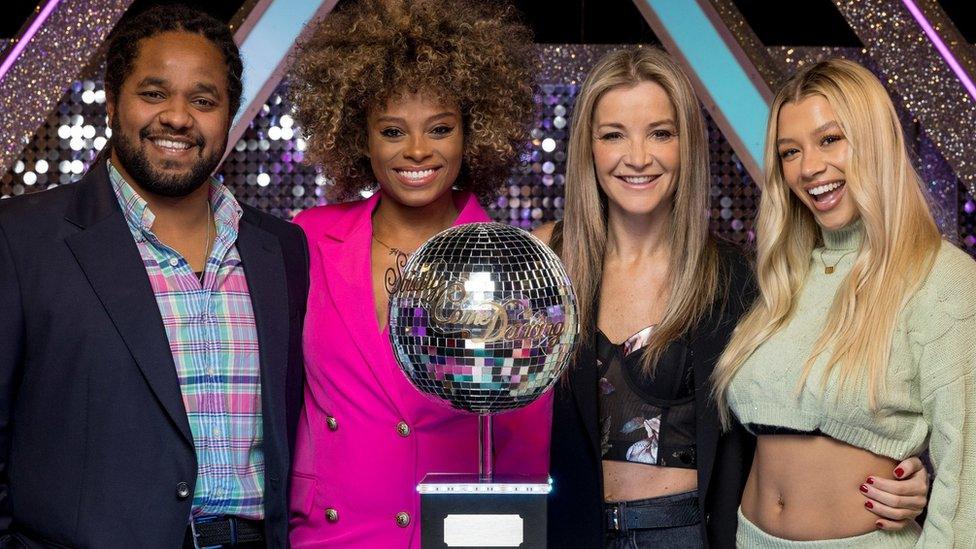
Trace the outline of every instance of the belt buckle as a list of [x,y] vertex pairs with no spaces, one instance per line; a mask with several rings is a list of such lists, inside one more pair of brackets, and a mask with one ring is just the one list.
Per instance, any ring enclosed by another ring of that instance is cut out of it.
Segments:
[[203,524],[222,521],[223,520],[230,520],[232,541],[236,543],[236,524],[233,520],[233,517],[227,517],[220,515],[204,515],[194,516],[191,514],[189,518],[189,522],[191,533],[193,537],[194,549],[209,549],[215,547],[221,547],[221,545],[211,546],[201,546],[199,540],[201,534],[197,531],[196,526],[198,523]]
[[607,517],[607,526],[609,530],[619,530],[619,508],[615,506],[608,510]]
[[607,520],[607,526],[608,530],[615,531],[621,534],[627,533],[626,520],[622,520],[622,512],[623,502],[614,504],[608,511]]
[[201,549],[201,546],[199,544],[199,534],[196,529],[196,522],[193,516],[191,515],[189,520],[194,549]]

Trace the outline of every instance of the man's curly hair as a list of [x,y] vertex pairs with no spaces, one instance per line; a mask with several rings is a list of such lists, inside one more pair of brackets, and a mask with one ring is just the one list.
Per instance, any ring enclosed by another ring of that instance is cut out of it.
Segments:
[[456,102],[463,117],[464,147],[462,168],[456,186],[471,191],[484,200],[497,194],[518,156],[533,114],[533,52],[530,30],[519,22],[515,9],[505,2],[486,2],[474,0],[360,0],[344,4],[322,20],[296,50],[291,71],[290,94],[308,143],[307,158],[323,167],[324,175],[334,180],[330,198],[341,201],[355,197],[360,191],[374,188],[376,183],[367,155],[367,115],[370,109],[382,108],[391,99],[405,93],[430,93],[441,101]]
[[168,32],[182,32],[198,34],[209,40],[222,53],[227,70],[229,111],[232,118],[241,104],[243,67],[240,53],[229,27],[224,23],[202,11],[180,4],[154,6],[134,16],[126,16],[111,34],[108,41],[104,79],[107,94],[114,100],[118,98],[122,85],[131,72],[138,55],[141,41]]

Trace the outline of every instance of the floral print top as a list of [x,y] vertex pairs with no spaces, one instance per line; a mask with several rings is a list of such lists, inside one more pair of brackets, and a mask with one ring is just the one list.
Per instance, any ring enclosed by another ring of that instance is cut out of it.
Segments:
[[601,452],[604,460],[623,461],[668,467],[696,468],[694,389],[694,376],[691,352],[681,341],[673,341],[663,352],[650,375],[643,372],[643,353],[639,352],[645,347],[654,328],[650,325],[619,344],[613,344],[601,331],[596,334],[597,365],[599,376],[599,400],[601,431]]

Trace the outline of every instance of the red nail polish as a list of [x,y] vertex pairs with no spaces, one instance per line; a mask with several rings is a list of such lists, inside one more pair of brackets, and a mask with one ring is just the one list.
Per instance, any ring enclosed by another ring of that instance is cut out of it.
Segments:
[[875,525],[877,529],[883,529],[883,524],[879,522],[876,522]]
[[897,478],[901,478],[904,474],[904,472],[903,468],[899,467],[895,469],[894,473]]
[[862,493],[867,493],[868,491],[868,489],[866,485],[865,484],[861,484],[859,488]]
[[864,504],[867,509],[873,509],[873,503],[870,501],[866,501],[865,504]]
[[867,484],[869,484],[873,485],[875,481],[874,477],[868,477],[867,481]]

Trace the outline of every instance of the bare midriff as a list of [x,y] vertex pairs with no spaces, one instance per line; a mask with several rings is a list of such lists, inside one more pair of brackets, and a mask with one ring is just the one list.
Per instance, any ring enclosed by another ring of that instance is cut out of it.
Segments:
[[866,499],[858,488],[869,477],[890,478],[897,461],[825,436],[793,435],[760,435],[757,440],[756,452],[741,503],[742,514],[767,534],[794,541],[825,540],[855,536],[873,531],[878,517],[865,507]]
[[608,502],[632,501],[687,492],[697,489],[697,471],[694,469],[667,467],[637,463],[603,460],[604,500]]

